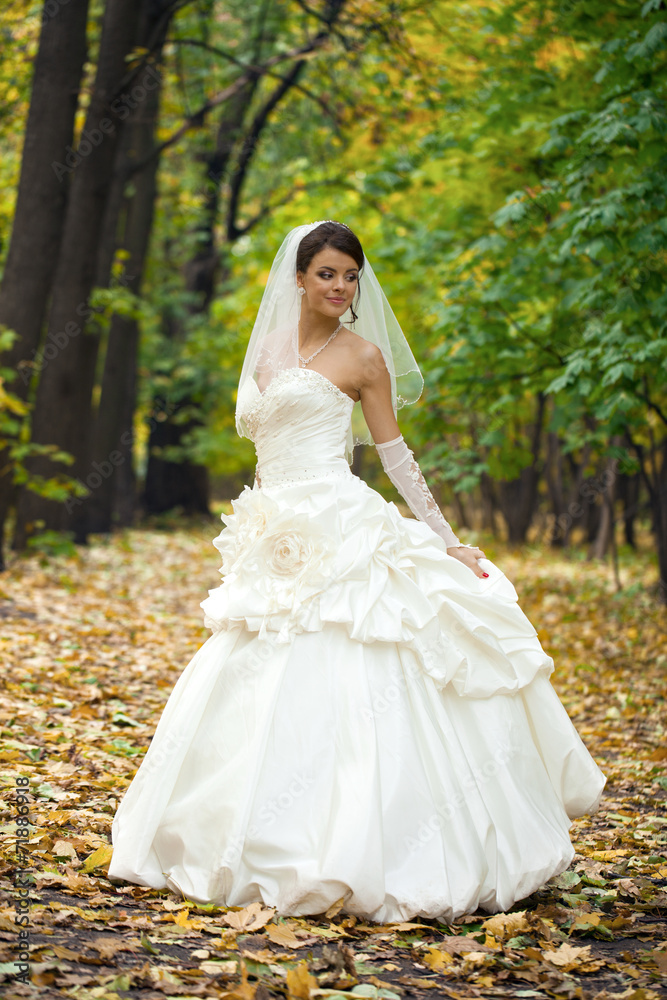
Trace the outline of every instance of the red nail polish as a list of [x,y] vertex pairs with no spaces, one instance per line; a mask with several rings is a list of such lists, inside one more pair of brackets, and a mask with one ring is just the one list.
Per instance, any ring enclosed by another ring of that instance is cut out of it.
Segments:
[[486,572],[484,572],[483,575],[485,577],[489,577],[489,574]]

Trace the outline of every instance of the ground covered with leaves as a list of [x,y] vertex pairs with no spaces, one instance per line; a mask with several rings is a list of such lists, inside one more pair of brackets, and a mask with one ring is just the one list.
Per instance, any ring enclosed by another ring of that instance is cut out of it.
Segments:
[[[206,636],[198,603],[220,582],[211,526],[183,531],[131,531],[97,543],[75,555],[17,560],[0,580],[1,657],[0,693],[2,830],[0,937],[0,991],[5,997],[60,996],[79,998],[226,997],[241,1000],[330,997],[368,998],[473,997],[625,998],[639,1000],[667,997],[662,981],[667,969],[667,841],[665,717],[666,615],[645,585],[656,575],[648,542],[644,556],[621,552],[621,592],[617,594],[609,567],[528,547],[517,555],[485,542],[485,552],[514,580],[523,607],[558,666],[552,680],[585,742],[609,778],[600,812],[573,823],[576,857],[569,870],[503,915],[469,915],[449,925],[430,920],[388,925],[368,924],[335,908],[317,919],[284,918],[258,903],[242,909],[199,905],[170,893],[107,881],[112,816],[146,749],[172,685]],[[29,980],[18,981],[15,963],[23,945],[29,945]],[[16,825],[22,802],[28,803],[29,826]]]

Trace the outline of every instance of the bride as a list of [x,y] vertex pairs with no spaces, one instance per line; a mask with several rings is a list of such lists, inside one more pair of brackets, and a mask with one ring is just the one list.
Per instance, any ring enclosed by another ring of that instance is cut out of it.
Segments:
[[[286,915],[321,914],[340,899],[347,913],[383,922],[507,909],[566,868],[574,856],[569,833],[572,818],[597,809],[605,779],[585,748],[549,681],[553,667],[506,576],[477,547],[462,545],[441,514],[396,423],[397,409],[418,399],[424,380],[355,233],[341,223],[326,221],[297,227],[288,234],[273,263],[241,372],[236,407],[236,429],[253,440],[258,458],[253,488],[245,486],[215,543],[222,557],[222,582],[201,605],[212,634],[190,661],[171,693],[145,757],[115,814],[110,878],[179,892],[194,901],[241,907],[258,900]],[[350,471],[354,443],[374,441],[384,468],[416,517],[407,518]]]

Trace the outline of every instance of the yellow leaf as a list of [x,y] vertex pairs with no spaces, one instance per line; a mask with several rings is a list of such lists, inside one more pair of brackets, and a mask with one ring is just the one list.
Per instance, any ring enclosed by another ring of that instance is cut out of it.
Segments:
[[200,963],[199,968],[208,975],[216,976],[217,975],[226,975],[228,976],[237,974],[237,962],[233,960],[218,961],[206,960]]
[[81,962],[81,953],[73,951],[65,946],[49,945],[50,949],[56,957],[77,962]]
[[275,910],[271,908],[263,909],[261,902],[253,902],[249,906],[237,911],[228,911],[222,917],[223,922],[235,930],[240,931],[255,931],[265,926],[274,916]]
[[440,989],[440,983],[429,979],[414,977],[401,977],[401,984],[414,987],[418,989]]
[[266,932],[267,936],[275,943],[284,947],[296,948],[301,947],[303,942],[297,938],[292,929],[283,924],[267,925]]
[[590,913],[584,913],[578,915],[573,922],[570,929],[570,933],[579,926],[589,927],[590,926],[597,926],[600,922],[600,917],[598,914]]
[[17,415],[22,416],[28,413],[28,406],[16,396],[7,393],[3,386],[0,383],[0,409],[4,409],[14,413]]
[[337,915],[343,907],[344,903],[345,897],[340,897],[337,901],[333,903],[325,913],[326,918],[330,919]]
[[73,891],[77,891],[81,890],[90,892],[94,887],[90,880],[76,873],[67,865],[64,873],[56,872],[36,872],[36,879],[38,889],[44,883],[51,884],[64,885]]
[[288,970],[286,979],[288,991],[288,1000],[309,1000],[311,994],[311,990],[316,989],[318,985],[317,981],[308,971],[307,961],[303,960],[295,967]]
[[487,935],[491,935],[499,941],[503,941],[529,930],[530,928],[527,920],[525,911],[519,911],[519,912],[507,914],[503,913],[496,914],[484,921],[481,926]]
[[387,981],[384,981],[375,976],[369,976],[368,981],[379,989],[394,989],[393,984]]
[[463,957],[463,961],[472,965],[482,965],[486,960],[488,952],[472,951],[464,954]]
[[139,942],[135,939],[126,939],[120,935],[114,936],[103,935],[101,936],[96,936],[91,942],[90,946],[97,951],[102,959],[107,960],[113,958],[117,952],[122,951],[133,952],[139,950]]
[[570,971],[575,969],[592,971],[600,967],[602,963],[595,960],[591,954],[591,946],[576,947],[564,941],[555,951],[543,951],[543,959],[565,971]]
[[441,971],[449,965],[453,964],[453,959],[451,955],[434,947],[430,947],[423,957],[424,962],[435,971]]
[[[409,931],[415,929],[422,929],[433,930],[432,926],[414,922],[402,922],[398,923],[378,924],[372,924],[372,929],[373,933],[388,933]],[[370,933],[371,928],[369,925],[359,925],[366,926]]]
[[51,852],[54,857],[68,857],[74,860],[79,860],[75,849],[71,843],[65,840],[57,840],[52,847]]
[[112,857],[113,849],[110,845],[103,845],[98,848],[90,855],[85,860],[82,869],[83,873],[88,873],[97,868],[101,868],[107,870]]
[[595,851],[592,855],[592,859],[599,861],[612,861],[618,858],[623,858],[629,856],[631,852],[624,849],[619,849],[615,850],[607,850]]

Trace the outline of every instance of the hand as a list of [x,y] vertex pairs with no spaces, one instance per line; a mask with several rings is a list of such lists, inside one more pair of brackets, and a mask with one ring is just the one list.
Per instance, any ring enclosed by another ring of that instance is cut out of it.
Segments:
[[479,547],[458,546],[447,548],[447,553],[456,558],[471,569],[477,577],[484,578],[490,575],[481,569],[478,562],[479,558],[486,558],[485,553]]

